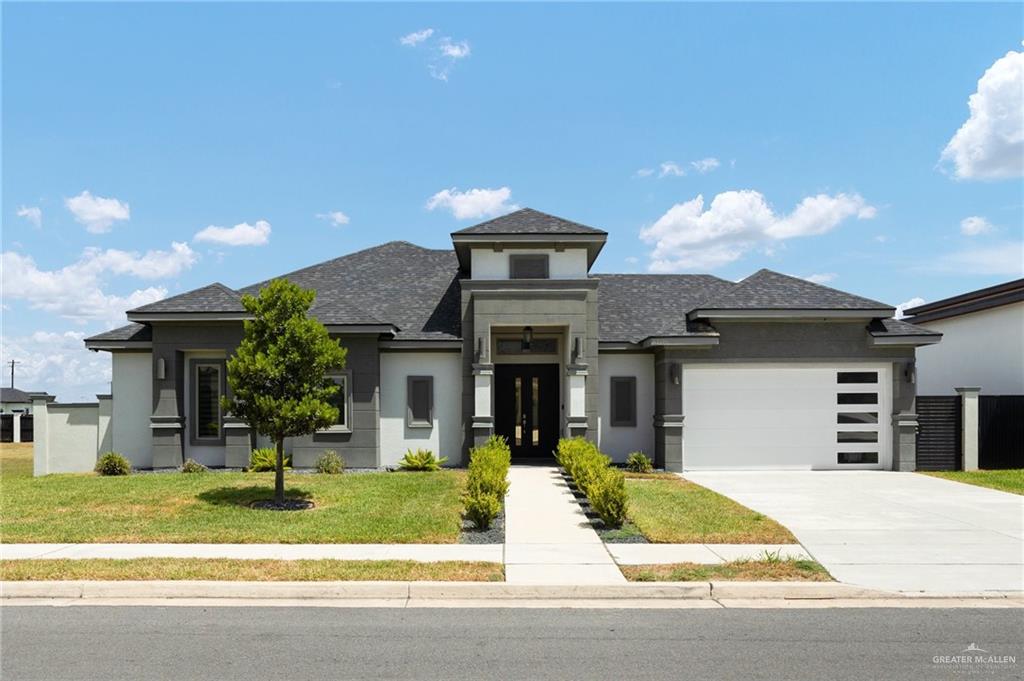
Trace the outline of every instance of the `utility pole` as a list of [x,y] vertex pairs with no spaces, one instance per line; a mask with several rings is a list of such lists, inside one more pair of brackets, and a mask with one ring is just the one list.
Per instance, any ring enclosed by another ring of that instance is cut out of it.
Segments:
[[15,360],[10,360],[9,365],[10,363],[11,375],[11,384],[10,386],[13,390],[14,386],[14,382],[15,366],[18,362]]

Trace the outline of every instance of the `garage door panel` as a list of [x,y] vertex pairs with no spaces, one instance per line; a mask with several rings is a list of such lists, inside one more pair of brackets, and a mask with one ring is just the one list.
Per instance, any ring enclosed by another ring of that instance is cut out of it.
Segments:
[[[847,363],[830,365],[754,364],[683,366],[684,469],[745,468],[886,468],[889,461],[889,374],[887,365]],[[856,396],[875,393],[876,400]],[[854,418],[853,414],[877,414]]]

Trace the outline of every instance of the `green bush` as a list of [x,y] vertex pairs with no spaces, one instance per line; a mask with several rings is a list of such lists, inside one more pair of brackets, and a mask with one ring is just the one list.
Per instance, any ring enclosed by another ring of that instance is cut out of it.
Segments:
[[637,473],[650,473],[654,471],[653,462],[641,451],[629,453],[626,462],[626,467],[629,471]]
[[626,518],[627,504],[628,505],[624,474],[619,470],[611,468],[605,468],[592,482],[587,494],[593,509],[607,527],[620,527]]
[[343,458],[333,450],[326,450],[316,459],[315,467],[318,473],[325,474],[339,474],[343,472],[345,466]]
[[188,458],[183,464],[180,469],[180,472],[188,474],[200,473],[204,473],[208,471],[207,467],[191,458]]
[[130,463],[122,454],[112,451],[108,451],[100,456],[94,469],[100,476],[124,476],[130,474],[132,468]]
[[492,494],[481,492],[468,493],[464,496],[465,514],[480,530],[488,529],[502,508],[502,502],[500,498]]
[[[248,471],[253,472],[267,472],[276,470],[276,450],[273,448],[261,448],[252,450],[249,462]],[[284,468],[290,468],[291,458],[286,453],[284,456]]]
[[407,471],[436,471],[440,469],[441,465],[447,461],[447,457],[437,458],[431,450],[418,449],[414,453],[410,448],[399,463],[399,469]]

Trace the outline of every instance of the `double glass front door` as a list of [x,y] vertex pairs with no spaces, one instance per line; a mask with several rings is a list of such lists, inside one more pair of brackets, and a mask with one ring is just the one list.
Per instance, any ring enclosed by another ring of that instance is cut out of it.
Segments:
[[495,431],[508,440],[514,459],[552,457],[558,438],[559,408],[558,364],[500,364],[495,367]]

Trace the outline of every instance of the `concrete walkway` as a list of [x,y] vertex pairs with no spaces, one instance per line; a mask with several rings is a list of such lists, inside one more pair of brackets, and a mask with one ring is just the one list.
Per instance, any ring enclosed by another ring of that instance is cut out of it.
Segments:
[[685,477],[769,516],[786,526],[812,555],[840,582],[890,591],[944,593],[1024,590],[1024,496],[913,473],[874,471],[789,471],[733,472],[688,472]]
[[622,584],[625,579],[560,474],[555,467],[513,466],[509,472],[510,490],[505,501],[505,549],[506,581],[515,584],[544,584],[548,585],[571,584]]

